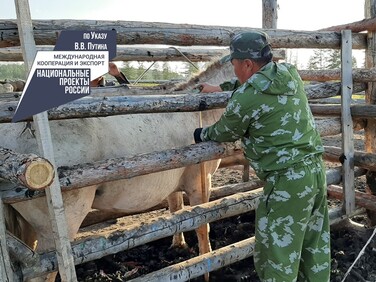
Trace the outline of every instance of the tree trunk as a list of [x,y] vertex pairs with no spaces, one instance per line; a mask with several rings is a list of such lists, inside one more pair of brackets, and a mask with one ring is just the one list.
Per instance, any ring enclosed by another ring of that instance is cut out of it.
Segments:
[[[85,97],[49,110],[48,113],[49,120],[78,118],[101,117],[124,114],[149,113],[174,112],[184,112],[199,111],[222,108],[226,107],[228,100],[231,96],[231,92],[220,92],[216,93],[211,93],[203,95],[199,94],[154,95],[148,96],[121,96],[99,97]],[[340,94],[340,83],[321,83],[317,85],[309,85],[305,88],[309,99],[316,99],[332,97]],[[8,101],[4,102],[0,102],[0,123],[4,123],[11,122],[14,112],[17,107],[17,101]],[[104,95],[108,92],[113,92],[117,95],[129,95],[128,90],[123,88],[117,88],[115,89],[99,89],[93,92],[99,95]],[[359,111],[364,117],[363,112],[368,117],[374,113],[372,105],[367,112],[363,109]],[[335,115],[339,115],[341,109],[334,106]],[[365,107],[360,105],[355,105],[354,107]],[[315,108],[321,107],[315,104]],[[327,112],[326,108],[323,113]]]
[[[92,163],[88,163],[76,165],[69,167],[62,167],[58,168],[58,174],[62,191],[67,190],[75,189],[98,184],[105,182],[123,179],[127,179],[138,176],[192,165],[202,162],[217,159],[238,153],[242,153],[239,146],[232,143],[219,143],[212,141],[198,144],[162,151],[121,158],[109,159]],[[8,189],[3,192],[2,196],[4,203],[12,203],[30,199],[25,194],[25,190],[20,187],[8,186]],[[45,195],[42,191],[37,191],[31,196],[38,197]]]
[[372,18],[368,19],[364,19],[360,21],[350,23],[341,25],[333,26],[326,28],[318,30],[320,31],[332,31],[339,32],[342,30],[350,30],[355,33],[357,32],[368,31],[376,31],[376,18]]
[[[328,69],[326,70],[300,70],[298,71],[303,80],[310,81],[320,81],[341,80],[341,69]],[[376,81],[376,68],[371,68],[369,69],[353,69],[353,81],[358,82],[367,82]],[[358,90],[353,90],[354,93],[361,92]],[[364,85],[363,88],[366,89],[366,85]]]
[[[359,151],[355,151],[354,154],[354,165],[363,168],[373,171],[375,171],[376,169],[376,154],[372,153],[367,153]],[[325,159],[332,162],[342,162],[343,154],[342,149],[338,147],[326,146],[324,146],[325,151],[324,156]]]
[[[355,192],[355,197],[356,205],[360,207],[363,207],[370,210],[375,211],[376,211],[376,196],[360,192]],[[328,188],[328,193],[329,197],[336,199],[343,200],[343,191],[342,187],[335,185],[329,185]]]
[[[62,30],[117,30],[117,45],[150,44],[156,44],[182,46],[202,45],[203,46],[223,46],[228,47],[231,39],[234,34],[244,31],[249,31],[251,28],[244,27],[214,26],[147,22],[117,21],[79,20],[33,20],[33,28],[36,45],[56,45],[56,34]],[[270,37],[270,42],[273,48],[328,48],[339,49],[341,41],[340,34],[334,32],[298,31],[275,29],[263,29]],[[16,21],[12,20],[0,20],[0,29],[2,36],[0,43],[0,47],[20,46],[19,36]],[[354,34],[353,39],[353,49],[366,49],[366,34]]]
[[0,148],[0,177],[5,179],[11,182],[28,188],[34,190],[43,189],[50,185],[54,178],[54,171],[53,167],[49,161],[43,158],[37,156],[33,154],[21,154],[17,153],[5,148]]

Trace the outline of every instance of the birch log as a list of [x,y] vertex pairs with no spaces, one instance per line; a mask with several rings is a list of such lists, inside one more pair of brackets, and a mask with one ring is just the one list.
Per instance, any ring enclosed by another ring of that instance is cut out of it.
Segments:
[[332,31],[341,32],[339,31],[348,29],[352,31],[352,32],[371,31],[376,31],[376,18],[366,18],[368,19],[363,19],[363,20],[345,24],[333,26],[321,29],[318,31]]
[[[339,69],[329,69],[325,70],[298,70],[299,73],[303,80],[310,81],[319,81],[340,80],[341,78],[341,70]],[[367,82],[376,81],[376,70],[375,68],[372,68],[368,69],[354,69],[352,70],[353,74],[353,80],[356,82]]]
[[8,149],[0,147],[0,177],[4,179],[8,180],[13,183],[23,186],[33,190],[43,189],[49,186],[52,182],[54,178],[54,170],[52,165],[47,159],[39,157],[33,154],[20,154]]
[[210,252],[164,268],[148,274],[147,274],[128,281],[131,282],[141,282],[146,281],[150,282],[169,281],[189,281],[206,273],[217,270],[223,267],[247,258],[253,256],[255,244],[255,237],[250,238],[246,239]]
[[[362,207],[367,209],[368,210],[376,211],[376,196],[374,195],[356,191],[355,194],[355,202],[358,207]],[[339,200],[343,200],[343,188],[339,186],[335,185],[329,185],[328,188],[328,194],[330,198],[339,199]]]
[[[368,118],[372,119],[376,118],[376,109],[375,105],[365,104],[354,104],[350,106],[350,108],[351,114],[353,118]],[[327,104],[310,104],[310,106],[311,110],[314,115],[325,116],[340,116],[341,110],[341,106],[340,104],[336,105],[332,104],[331,105]]]
[[[373,171],[376,171],[376,154],[374,153],[368,153],[359,151],[355,151],[354,154],[354,165],[363,168]],[[326,160],[329,160],[335,162],[340,162],[340,157],[341,159],[343,153],[341,148],[337,147],[329,146],[324,146],[325,151],[324,156]]]
[[[192,62],[208,62],[222,57],[228,53],[228,48],[222,47],[214,47],[210,48],[202,46],[188,47],[158,47],[151,45],[147,46],[143,45],[126,46],[122,45],[123,46],[117,46],[117,50],[116,57],[113,58],[113,61],[122,61],[126,62],[133,61],[165,61],[169,62],[176,61],[187,61],[188,58]],[[15,61],[23,61],[22,53],[19,47],[9,47],[5,48],[0,48],[0,61],[14,62]],[[285,59],[286,57],[285,50],[273,50],[273,57],[279,59]],[[37,46],[37,51],[52,51],[55,46]]]
[[[203,46],[195,48],[187,47],[179,47],[176,49],[168,47],[157,47],[152,45],[146,46],[141,45],[127,46],[117,46],[117,52],[116,57],[114,57],[112,61],[186,61],[185,57],[194,62],[199,62],[210,61],[214,58],[219,58],[225,55],[228,50],[224,47],[203,48]],[[0,48],[0,61],[23,61],[21,50],[17,47]],[[37,46],[37,51],[52,51],[55,46]]]
[[[121,158],[111,159],[96,162],[77,165],[69,167],[62,167],[58,168],[58,172],[61,189],[66,190],[76,189],[88,186],[99,184],[104,182],[130,178],[138,176],[196,164],[205,161],[217,159],[238,153],[242,153],[239,146],[232,143],[219,143],[211,141],[184,147],[162,151]],[[12,186],[8,186],[8,190],[2,191],[2,198],[5,203],[11,203],[30,199],[22,187]],[[43,196],[45,192],[37,191],[33,195],[33,197]]]
[[[199,45],[206,46],[223,46],[228,47],[232,36],[239,32],[253,30],[262,30],[268,34],[273,48],[329,48],[340,49],[341,35],[335,32],[299,31],[275,29],[260,29],[248,27],[214,26],[146,22],[124,21],[73,20],[36,20],[32,21],[35,41],[37,45],[56,45],[56,33],[63,30],[117,30],[117,44],[122,45],[145,44],[155,44],[185,46]],[[16,20],[0,20],[0,26],[1,34],[0,47],[20,46]],[[354,34],[353,39],[353,49],[366,49],[366,34]]]
[[[130,96],[90,97],[85,97],[63,105],[48,111],[49,120],[61,119],[94,117],[107,116],[122,114],[149,113],[166,112],[181,112],[200,111],[226,107],[228,100],[231,96],[231,92],[227,91],[225,92],[211,93],[203,95],[199,94],[154,95]],[[320,83],[320,84],[306,86],[307,97],[310,99],[320,99],[340,95],[340,83]],[[17,101],[0,102],[0,123],[11,122],[14,112],[17,107]],[[96,94],[106,94],[106,91],[114,92],[118,95],[127,95],[128,90],[123,88],[117,88],[113,89],[97,89]],[[357,112],[352,112],[353,116],[366,114],[368,117],[376,112],[371,105],[367,110],[361,110]],[[336,110],[335,115],[340,115],[340,109],[334,108]],[[362,107],[362,105],[355,105],[354,107]],[[323,114],[329,112],[324,109]],[[316,108],[320,107],[315,105]]]

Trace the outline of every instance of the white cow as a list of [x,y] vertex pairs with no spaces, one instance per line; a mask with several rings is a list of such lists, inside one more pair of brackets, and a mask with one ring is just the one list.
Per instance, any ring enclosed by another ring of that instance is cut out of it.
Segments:
[[[139,154],[185,146],[194,143],[193,136],[194,129],[199,126],[199,113],[164,113],[162,114],[143,114],[116,116],[103,118],[97,118],[51,121],[50,125],[57,166],[70,165],[101,160],[105,159]],[[171,170],[124,180],[114,181],[63,193],[63,197],[70,238],[73,239],[85,217],[91,208],[108,211],[137,212],[148,209],[160,203],[169,196],[170,209],[174,211],[181,208],[182,203],[176,191],[185,191],[189,198],[191,206],[208,201],[209,195],[202,196],[201,189],[200,166],[194,165],[184,168]],[[43,251],[54,248],[51,229],[48,225],[49,219],[45,197],[12,204],[12,206],[36,229],[38,242],[37,251]],[[20,136],[25,124],[0,124],[2,146],[21,153],[38,153],[37,143],[35,138],[30,134],[25,133]],[[217,120],[221,111],[202,112],[203,124],[211,124]],[[198,231],[200,252],[210,251],[210,245],[203,246],[204,240],[207,236],[207,227],[205,226]],[[210,187],[210,176],[216,171],[219,161],[206,162],[207,183]],[[185,245],[184,238],[180,236],[175,236],[173,244],[178,245]]]

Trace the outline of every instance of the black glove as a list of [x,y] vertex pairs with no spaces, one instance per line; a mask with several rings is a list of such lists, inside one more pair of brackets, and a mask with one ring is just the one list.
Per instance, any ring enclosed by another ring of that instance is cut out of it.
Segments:
[[119,72],[121,73],[117,76],[115,76],[115,77],[119,84],[130,84],[129,80],[128,80],[124,74],[125,73]]
[[196,144],[202,142],[203,140],[201,138],[201,133],[203,129],[204,128],[196,128],[194,132],[194,139]]

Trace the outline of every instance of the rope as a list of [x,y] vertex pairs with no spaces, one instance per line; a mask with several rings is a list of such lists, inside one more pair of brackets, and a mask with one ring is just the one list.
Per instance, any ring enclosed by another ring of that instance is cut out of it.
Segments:
[[170,47],[168,47],[173,49],[175,50],[185,58],[187,62],[188,61],[195,69],[196,67],[196,70],[199,70],[199,68],[186,56],[177,48],[172,46]]
[[375,228],[372,234],[369,239],[364,246],[360,252],[358,256],[348,270],[345,274],[345,275],[341,282],[344,282],[347,277],[358,260],[364,253],[366,248],[373,238],[375,236],[376,232],[376,228]]
[[130,85],[136,85],[139,81],[140,80],[144,77],[144,76],[156,62],[154,61],[139,77]]

